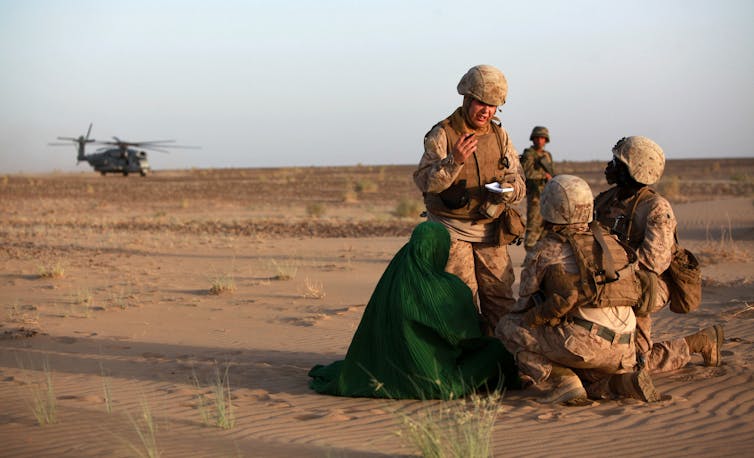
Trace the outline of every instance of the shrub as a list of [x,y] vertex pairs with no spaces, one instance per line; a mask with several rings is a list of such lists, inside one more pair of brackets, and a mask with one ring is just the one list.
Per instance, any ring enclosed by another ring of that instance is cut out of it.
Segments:
[[318,218],[322,216],[326,213],[326,209],[323,203],[316,202],[306,204],[306,209],[307,215],[314,218]]
[[414,200],[406,198],[402,198],[398,203],[396,207],[394,212],[395,216],[402,218],[409,217],[418,217],[423,209],[423,205],[420,203]]

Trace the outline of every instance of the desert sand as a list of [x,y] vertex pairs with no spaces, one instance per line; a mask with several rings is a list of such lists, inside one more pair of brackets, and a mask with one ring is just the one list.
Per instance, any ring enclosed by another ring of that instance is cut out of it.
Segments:
[[[159,171],[148,177],[100,176],[92,172],[0,176],[0,301],[0,457],[112,457],[147,456],[145,411],[153,416],[155,450],[165,457],[272,456],[410,456],[419,453],[399,435],[403,418],[437,406],[438,402],[341,398],[316,394],[308,388],[307,372],[313,365],[342,359],[372,291],[388,262],[420,221],[421,197],[411,181],[412,166],[356,166],[352,167]],[[537,389],[505,392],[492,436],[496,456],[748,456],[754,447],[754,159],[670,161],[659,188],[671,198],[678,218],[680,243],[697,254],[703,264],[704,296],[700,310],[683,316],[664,310],[655,318],[655,338],[680,336],[714,324],[724,324],[726,333],[722,367],[704,367],[698,355],[682,370],[653,377],[664,400],[650,404],[629,400],[595,402],[577,407],[543,405],[534,401]],[[606,188],[599,163],[560,163],[557,170],[584,176],[596,192]],[[54,423],[40,425],[34,409],[55,405]],[[217,427],[216,405],[225,405],[230,428]],[[230,407],[216,398],[217,375],[231,400]],[[509,249],[515,266],[520,266],[525,252],[520,246]]]

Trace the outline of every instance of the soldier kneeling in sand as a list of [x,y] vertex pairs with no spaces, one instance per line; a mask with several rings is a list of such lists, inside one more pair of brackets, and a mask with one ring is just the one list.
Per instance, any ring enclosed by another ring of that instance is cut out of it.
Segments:
[[649,138],[640,136],[632,136],[620,139],[612,150],[612,157],[604,172],[607,183],[615,186],[597,196],[595,200],[595,218],[637,253],[642,282],[647,292],[647,305],[637,310],[636,346],[640,365],[644,366],[652,373],[666,372],[684,367],[691,359],[692,354],[701,354],[705,366],[718,366],[722,365],[721,350],[724,339],[723,325],[714,325],[693,334],[660,342],[653,341],[651,333],[652,327],[652,315],[668,305],[675,313],[686,313],[691,310],[676,307],[671,301],[670,288],[666,274],[677,250],[676,235],[677,222],[670,203],[650,186],[659,181],[664,171],[665,156],[661,147]]
[[586,400],[588,390],[590,397],[628,396],[650,402],[660,399],[646,371],[634,372],[636,357],[634,337],[636,319],[632,308],[641,301],[641,286],[636,274],[637,260],[635,253],[596,223],[590,225],[593,213],[593,196],[589,186],[583,179],[570,175],[560,175],[553,178],[544,188],[541,199],[541,213],[547,229],[544,236],[526,256],[520,282],[520,297],[513,313],[504,316],[496,328],[496,335],[516,358],[523,379],[536,385],[546,381],[552,383],[552,391],[539,401],[550,403],[573,403]]

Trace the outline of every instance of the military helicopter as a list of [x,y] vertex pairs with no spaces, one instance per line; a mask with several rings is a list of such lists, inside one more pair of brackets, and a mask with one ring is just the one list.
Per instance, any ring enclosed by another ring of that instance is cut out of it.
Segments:
[[[150,171],[146,150],[168,153],[164,148],[197,148],[189,146],[171,145],[176,140],[163,140],[132,142],[122,140],[117,137],[112,137],[115,141],[99,141],[89,138],[92,130],[91,122],[86,136],[72,137],[57,137],[58,139],[71,141],[78,145],[77,164],[82,161],[88,162],[93,168],[104,176],[108,173],[119,173],[127,177],[129,173],[138,173],[142,176],[146,176]],[[107,146],[98,149],[95,153],[85,154],[85,147],[88,142]],[[69,143],[49,143],[49,145],[56,146],[69,145]],[[133,148],[142,148],[138,150]]]

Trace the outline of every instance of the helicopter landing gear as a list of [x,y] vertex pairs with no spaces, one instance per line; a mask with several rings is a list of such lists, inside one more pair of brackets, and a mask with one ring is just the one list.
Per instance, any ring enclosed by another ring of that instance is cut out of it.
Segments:
[[146,170],[142,170],[141,169],[140,174],[142,177],[146,177],[147,176],[147,172]]
[[129,173],[128,171],[123,171],[122,173],[124,177],[127,177]]

